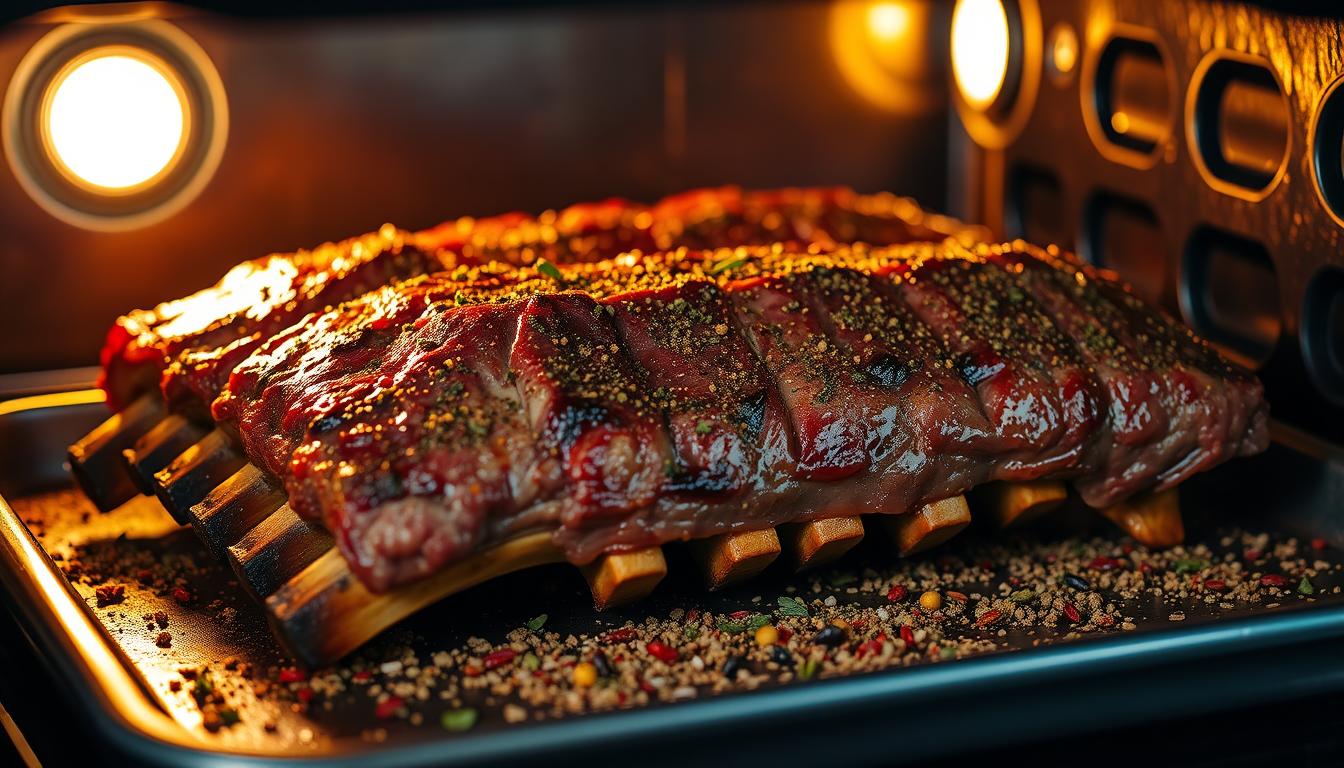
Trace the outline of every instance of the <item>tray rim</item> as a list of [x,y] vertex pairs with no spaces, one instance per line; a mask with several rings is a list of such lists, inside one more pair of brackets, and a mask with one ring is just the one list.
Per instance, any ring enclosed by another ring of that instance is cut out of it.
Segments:
[[[1113,635],[914,668],[889,670],[731,696],[708,697],[678,704],[587,715],[523,727],[391,747],[369,744],[343,752],[268,750],[216,746],[169,716],[135,677],[129,662],[6,499],[0,494],[0,580],[23,627],[60,653],[42,652],[43,661],[57,673],[99,731],[124,751],[152,760],[195,765],[299,760],[356,766],[372,757],[401,764],[466,763],[533,756],[613,737],[628,739],[653,736],[663,732],[744,723],[820,707],[890,704],[914,696],[938,696],[1012,685],[1036,685],[1047,681],[1344,637],[1344,606],[1321,605],[1286,608],[1271,614],[1213,621],[1185,628]],[[88,389],[32,396],[0,402],[0,419],[41,411],[104,402],[102,391]],[[147,750],[168,750],[151,756]]]

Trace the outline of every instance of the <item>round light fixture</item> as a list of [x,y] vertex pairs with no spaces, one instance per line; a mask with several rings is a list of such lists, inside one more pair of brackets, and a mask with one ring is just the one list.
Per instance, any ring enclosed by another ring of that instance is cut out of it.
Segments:
[[227,109],[219,76],[199,46],[177,28],[158,20],[62,25],[30,49],[12,79],[4,104],[4,147],[12,169],[30,196],[49,212],[70,223],[95,230],[124,230],[148,225],[181,209],[201,191],[219,164],[227,129]]
[[1008,14],[1001,0],[959,0],[953,12],[951,27],[951,49],[954,79],[962,96],[970,106],[983,110],[992,106],[1003,92],[1009,73],[1012,42]]

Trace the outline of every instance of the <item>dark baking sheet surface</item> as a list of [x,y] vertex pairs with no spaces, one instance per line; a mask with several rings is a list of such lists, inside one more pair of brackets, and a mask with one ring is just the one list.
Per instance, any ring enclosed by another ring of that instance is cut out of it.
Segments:
[[[1240,557],[1246,541],[1215,521],[1266,531],[1281,545],[1300,535],[1297,553],[1313,564],[1310,595],[1299,594],[1296,583],[1261,601],[1146,596],[1116,601],[1117,624],[1105,627],[991,625],[982,629],[949,621],[944,651],[880,671],[853,671],[823,664],[815,680],[780,683],[780,670],[764,662],[764,651],[740,653],[756,675],[726,685],[714,657],[687,700],[639,706],[630,699],[607,714],[559,716],[548,707],[522,706],[514,693],[463,690],[443,699],[443,691],[462,684],[460,654],[454,672],[406,686],[404,671],[385,671],[413,657],[421,667],[476,636],[496,648],[543,612],[548,616],[542,631],[587,638],[633,623],[686,624],[686,611],[770,613],[779,595],[821,600],[811,614],[872,617],[876,607],[888,607],[891,637],[900,632],[885,587],[894,579],[912,586],[932,573],[991,567],[974,580],[941,588],[986,596],[1021,570],[1010,572],[1013,552],[1122,554],[1124,542],[1099,526],[1080,528],[1067,519],[997,549],[975,530],[922,560],[895,564],[880,546],[870,543],[837,565],[813,574],[793,575],[776,568],[759,580],[721,593],[704,594],[677,552],[670,552],[672,574],[649,601],[622,611],[595,614],[576,570],[558,565],[509,576],[442,602],[380,638],[346,664],[296,682],[259,609],[237,585],[230,569],[211,560],[189,530],[175,526],[155,501],[144,497],[104,516],[62,483],[57,446],[101,416],[98,405],[74,395],[65,404],[0,413],[0,435],[10,464],[1,468],[0,491],[51,559],[46,567],[68,571],[76,597],[105,632],[105,640],[152,707],[170,717],[168,736],[143,732],[136,718],[101,715],[127,751],[145,760],[208,759],[221,753],[425,761],[536,757],[551,751],[668,737],[682,727],[705,735],[734,722],[783,725],[803,716],[819,732],[844,730],[838,718],[855,705],[892,713],[943,697],[949,721],[961,721],[959,697],[1002,697],[995,689],[1074,677],[1075,697],[1097,697],[1108,676],[1276,646],[1305,644],[1344,633],[1339,513],[1325,516],[1308,495],[1290,512],[1255,513],[1261,503],[1216,475],[1186,492],[1192,539],[1210,544],[1214,558]],[[1231,706],[1238,697],[1286,695],[1304,685],[1340,685],[1344,672],[1318,668],[1316,679],[1275,669],[1276,690],[1245,690],[1253,676],[1229,668],[1227,692],[1205,682],[1128,715],[1140,719],[1174,705]],[[206,672],[223,701],[205,709],[236,711],[241,719],[211,732],[183,671]],[[478,713],[476,725],[459,734],[440,726],[440,713],[469,707]],[[599,642],[620,667],[649,664],[636,647]],[[908,756],[954,751],[970,744],[931,738],[902,750]],[[1290,473],[1292,455],[1242,463],[1243,471]],[[401,684],[405,705],[380,711],[373,686],[385,691]],[[66,668],[75,684],[99,686],[53,647],[52,662]],[[99,607],[95,588],[110,584],[125,587],[117,602]],[[1187,662],[1161,679],[1177,682],[1200,667]],[[1316,458],[1300,471],[1338,472]],[[809,632],[800,631],[792,645],[801,660]],[[751,649],[747,635],[725,640],[735,650]],[[1007,699],[998,706],[1004,723],[1017,717]],[[525,722],[505,723],[505,708],[526,714]],[[1067,712],[1070,686],[1064,685],[1055,704]],[[1280,572],[1278,559],[1269,557],[1256,570]],[[1023,738],[1023,727],[1014,726],[996,738]],[[41,436],[24,451],[12,441]],[[158,644],[164,631],[172,636],[167,648]]]

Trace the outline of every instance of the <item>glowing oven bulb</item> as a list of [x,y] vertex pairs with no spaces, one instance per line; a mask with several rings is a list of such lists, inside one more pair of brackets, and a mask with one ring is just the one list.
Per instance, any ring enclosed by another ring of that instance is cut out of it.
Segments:
[[187,109],[180,89],[163,68],[136,56],[98,52],[72,66],[53,82],[43,120],[49,149],[58,165],[76,180],[108,191],[124,191],[146,184],[167,170],[179,153],[186,139]]
[[960,0],[954,10],[952,20],[951,49],[954,79],[967,104],[978,109],[985,109],[993,104],[1002,90],[1008,73],[1010,49],[1010,32],[1007,14],[1001,0]]

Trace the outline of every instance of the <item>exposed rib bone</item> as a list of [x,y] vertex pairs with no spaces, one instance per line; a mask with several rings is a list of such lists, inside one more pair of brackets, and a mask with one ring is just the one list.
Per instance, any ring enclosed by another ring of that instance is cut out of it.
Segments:
[[859,543],[864,538],[864,525],[859,517],[840,517],[798,524],[783,525],[779,529],[779,534],[791,564],[797,570],[815,567],[838,559]]
[[328,533],[300,518],[285,503],[250,530],[237,543],[227,547],[225,554],[244,585],[260,600],[273,594],[310,564],[334,547],[334,542]]
[[190,508],[189,517],[195,531],[211,550],[218,553],[237,542],[283,504],[286,498],[283,490],[274,484],[255,465],[246,464],[209,493],[204,500]]
[[154,493],[154,475],[206,434],[207,430],[181,416],[169,415],[158,423],[148,432],[136,441],[133,447],[123,451],[131,479],[143,493],[150,494]]
[[541,564],[564,560],[561,551],[553,545],[549,532],[538,532],[482,551],[472,557],[449,566],[430,577],[382,595],[372,594],[350,572],[342,555],[335,549],[329,550],[265,600],[270,619],[300,661],[309,666],[317,666],[337,660],[401,619],[446,596],[507,573]]
[[667,574],[667,566],[662,551],[657,546],[631,552],[613,553],[600,556],[592,563],[582,569],[592,593],[595,607],[600,610],[638,600],[648,595]]
[[713,590],[756,576],[781,554],[780,541],[774,529],[770,528],[765,530],[724,534],[690,542],[690,550],[700,565],[708,589]]
[[216,429],[190,447],[155,475],[155,493],[174,519],[181,523],[187,522],[190,508],[204,499],[211,490],[241,468],[246,460],[233,446],[223,431]]
[[907,556],[928,550],[943,543],[965,528],[971,521],[970,511],[964,496],[957,496],[926,505],[915,513],[904,515],[880,515],[879,517],[896,543],[900,555]]
[[1059,507],[1067,500],[1068,492],[1064,484],[1056,481],[1038,480],[994,483],[975,490],[970,497],[978,513],[987,513],[997,526],[1002,528],[1026,524]]
[[1140,543],[1152,547],[1171,547],[1184,541],[1184,530],[1177,489],[1173,488],[1154,494],[1144,493],[1100,512]]
[[82,489],[100,511],[109,511],[137,495],[138,490],[126,471],[122,453],[163,418],[164,408],[158,392],[154,391],[142,395],[121,411],[110,417],[69,448],[68,457],[73,472]]

